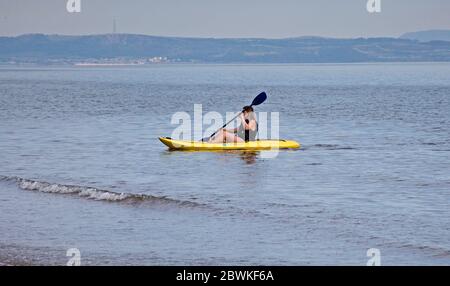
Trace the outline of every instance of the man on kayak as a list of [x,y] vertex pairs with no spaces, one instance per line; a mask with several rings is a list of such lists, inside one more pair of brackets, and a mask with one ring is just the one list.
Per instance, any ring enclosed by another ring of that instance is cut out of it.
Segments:
[[241,123],[238,128],[230,129],[226,129],[224,128],[208,140],[211,143],[232,143],[230,142],[239,143],[246,142],[255,140],[258,130],[258,126],[254,112],[253,107],[249,106],[245,106],[240,116]]

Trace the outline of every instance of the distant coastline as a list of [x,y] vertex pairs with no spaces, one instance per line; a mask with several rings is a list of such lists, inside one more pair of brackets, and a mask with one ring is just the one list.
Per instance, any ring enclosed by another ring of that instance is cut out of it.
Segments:
[[394,61],[390,62],[333,62],[329,63],[325,62],[315,63],[209,63],[205,62],[201,63],[195,62],[192,63],[188,62],[168,63],[158,64],[108,64],[86,63],[0,63],[0,69],[23,69],[46,68],[52,69],[53,68],[96,68],[150,68],[160,66],[206,66],[262,66],[260,67],[269,66],[340,66],[369,65],[420,65],[420,64],[427,65],[431,64],[440,65],[438,64],[445,65],[450,64],[450,61],[437,61],[431,62],[427,61],[409,62],[403,62]]
[[[163,37],[129,34],[113,34],[78,36],[31,34],[14,37],[0,37],[0,64],[37,64],[91,66],[107,66],[140,65],[159,63],[245,63],[249,64],[266,63],[292,64],[299,63],[349,63],[392,62],[450,62],[450,41],[434,40],[426,42],[404,37],[412,37],[416,34],[409,33],[400,38],[364,38],[346,39],[311,37],[276,39],[240,38],[236,39]],[[424,37],[423,31],[419,36]]]
[[128,66],[145,65],[142,63],[91,63],[87,62],[85,63],[75,63],[72,65],[77,66],[83,66],[87,67],[94,66]]

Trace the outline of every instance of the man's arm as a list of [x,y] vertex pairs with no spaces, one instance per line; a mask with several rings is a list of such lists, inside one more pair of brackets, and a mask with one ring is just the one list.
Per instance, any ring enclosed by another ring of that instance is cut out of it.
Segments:
[[243,126],[245,130],[250,130],[255,131],[256,129],[256,122],[255,120],[251,120],[248,124],[245,120],[244,116],[242,114],[240,118],[241,119],[241,123]]

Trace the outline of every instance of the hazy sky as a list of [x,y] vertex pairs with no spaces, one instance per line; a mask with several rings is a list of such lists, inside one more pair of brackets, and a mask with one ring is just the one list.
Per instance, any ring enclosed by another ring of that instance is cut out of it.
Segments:
[[381,0],[382,13],[369,14],[366,9],[367,0],[81,0],[81,13],[68,13],[66,9],[67,0],[0,0],[0,36],[30,33],[63,34],[88,34],[111,33],[113,29],[113,18],[116,18],[118,33],[135,33],[153,35],[209,37],[260,37],[273,38],[292,37],[309,35],[339,37],[398,36],[405,32],[430,29],[450,29],[450,0]]

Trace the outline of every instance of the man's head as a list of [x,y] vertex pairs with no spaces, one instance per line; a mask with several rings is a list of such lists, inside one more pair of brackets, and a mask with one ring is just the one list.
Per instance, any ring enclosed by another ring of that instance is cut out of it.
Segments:
[[245,118],[247,118],[252,114],[254,110],[252,106],[244,106],[243,109],[243,111],[242,111],[244,115]]

